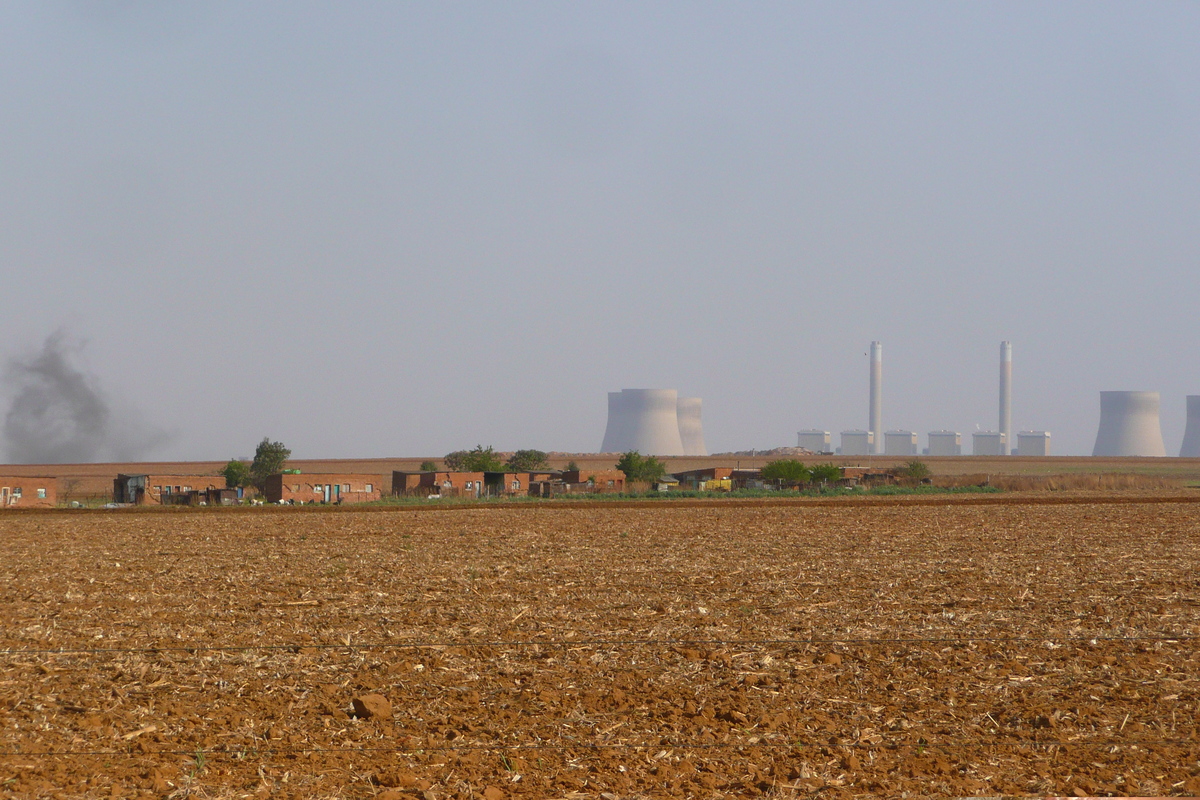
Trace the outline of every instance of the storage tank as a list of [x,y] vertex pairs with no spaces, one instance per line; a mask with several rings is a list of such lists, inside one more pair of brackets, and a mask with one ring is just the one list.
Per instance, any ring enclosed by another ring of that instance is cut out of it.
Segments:
[[601,448],[601,452],[626,452],[635,450],[644,455],[673,456],[685,454],[680,432],[678,413],[678,392],[673,389],[624,389],[619,392],[608,392],[608,417],[606,430]]
[[1185,431],[1179,457],[1200,458],[1200,395],[1188,395],[1186,399],[1187,417]]
[[706,456],[707,452],[703,435],[701,415],[702,403],[702,398],[679,398],[677,402],[677,415],[679,432],[685,456]]
[[1159,416],[1160,406],[1159,392],[1135,391],[1102,391],[1100,395],[1101,413],[1097,436],[1092,455],[1108,457],[1135,456],[1165,456],[1165,448],[1162,436]]

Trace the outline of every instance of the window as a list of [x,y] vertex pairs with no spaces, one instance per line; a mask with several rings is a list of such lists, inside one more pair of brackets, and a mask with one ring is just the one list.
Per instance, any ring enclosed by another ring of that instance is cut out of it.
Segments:
[[[157,485],[153,487],[155,492],[161,494],[163,491],[163,487],[159,485]],[[169,487],[167,487],[167,490],[169,494]]]
[[163,487],[163,489],[162,493],[165,495],[170,495],[171,493],[171,486],[168,485]]
[[614,487],[614,480],[608,480],[607,482],[607,486],[610,487]]
[[342,487],[341,491],[344,492],[349,493],[351,490],[351,486],[347,483],[348,484],[343,484]]
[[18,498],[22,496],[22,487],[14,487],[12,494],[12,496]]
[[186,485],[182,487],[184,492],[189,492],[191,491],[191,487]]
[[365,492],[370,493],[373,491],[373,485],[369,483],[365,485]]
[[46,488],[38,488],[37,491],[37,496],[40,500],[46,498]]
[[174,488],[175,493],[179,493],[181,487],[177,485]]
[[292,486],[292,491],[298,493],[300,490],[300,485],[297,484]]

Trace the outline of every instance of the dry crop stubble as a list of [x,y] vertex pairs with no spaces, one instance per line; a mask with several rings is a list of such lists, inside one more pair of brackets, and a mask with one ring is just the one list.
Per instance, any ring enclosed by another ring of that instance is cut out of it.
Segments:
[[[0,781],[18,796],[163,796],[182,791],[214,797],[273,792],[297,796],[507,797],[588,796],[874,796],[999,793],[1200,793],[1197,704],[1200,518],[1195,503],[1018,503],[843,506],[546,507],[449,511],[45,514],[0,518],[4,675],[0,677]],[[352,716],[352,699],[374,692],[391,701],[392,718]]]

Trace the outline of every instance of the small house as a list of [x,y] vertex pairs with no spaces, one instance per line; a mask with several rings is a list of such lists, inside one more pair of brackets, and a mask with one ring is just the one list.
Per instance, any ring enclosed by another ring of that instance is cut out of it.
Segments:
[[226,479],[219,475],[164,475],[142,474],[118,474],[114,481],[113,502],[121,504],[148,505],[166,505],[177,504],[175,496],[226,488]]
[[449,471],[411,472],[395,471],[393,475],[393,493],[400,495],[413,495],[431,497],[479,497],[484,492],[485,472],[453,472]]
[[376,501],[381,499],[381,476],[372,474],[334,473],[301,473],[295,469],[288,472],[269,476],[265,483],[265,499],[272,503],[305,504],[317,503],[330,504],[346,504]]
[[45,508],[54,507],[57,501],[57,478],[44,476],[40,477],[26,476],[0,476],[0,509],[13,508]]

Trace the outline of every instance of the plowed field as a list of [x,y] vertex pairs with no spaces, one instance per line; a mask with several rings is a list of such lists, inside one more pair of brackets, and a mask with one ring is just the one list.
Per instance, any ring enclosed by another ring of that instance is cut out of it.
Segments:
[[23,797],[343,797],[348,798],[819,797],[1013,794],[1200,795],[1200,503],[961,503],[939,504],[472,508],[374,511],[285,509],[31,513],[0,515],[0,792]]

